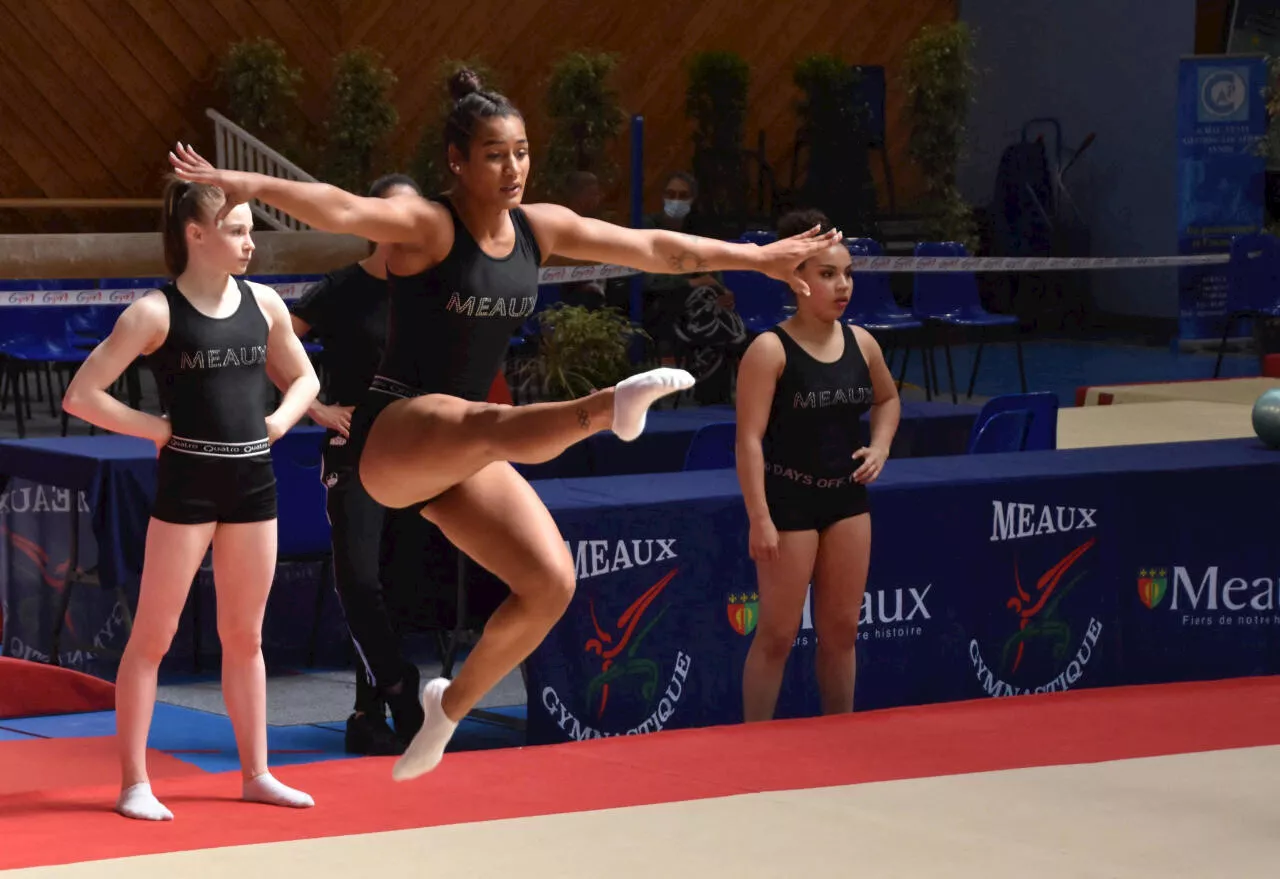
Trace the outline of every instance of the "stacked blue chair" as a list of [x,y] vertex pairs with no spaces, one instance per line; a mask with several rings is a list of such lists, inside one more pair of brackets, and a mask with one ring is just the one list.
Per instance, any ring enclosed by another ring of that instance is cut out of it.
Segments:
[[[64,293],[66,287],[83,288],[85,281],[30,281],[7,282],[5,287],[31,294],[31,304],[5,308],[3,326],[0,336],[0,354],[5,364],[0,385],[0,401],[6,402],[11,393],[15,409],[18,438],[25,437],[26,421],[31,415],[29,375],[36,373],[37,393],[46,396],[51,418],[58,415],[55,403],[65,392],[66,374],[86,359],[90,349],[84,347],[76,328],[68,321],[74,307],[56,304],[39,304],[46,296]],[[59,390],[55,393],[52,379],[55,365],[58,369]],[[63,413],[62,434],[67,433],[67,417]]]
[[[1056,449],[1059,402],[1057,395],[1050,392],[1002,395],[990,399],[983,406],[974,422],[970,437],[969,452],[992,451],[1035,451]],[[1018,442],[1017,448],[1005,448],[1012,435],[1016,435]]]
[[998,413],[984,422],[977,432],[969,447],[969,454],[984,454],[1018,452],[1026,450],[1026,438],[1031,420],[1030,414],[1024,411],[1008,411]]
[[[887,272],[855,272],[852,297],[843,317],[845,323],[860,326],[875,335],[887,336],[894,343],[889,346],[888,356],[890,364],[897,347],[895,337],[904,336],[903,357],[897,383],[900,390],[904,381],[912,347],[911,340],[919,335],[923,328],[922,322],[898,305],[892,293]],[[847,239],[846,245],[851,257],[884,255],[881,245],[873,239]],[[926,393],[931,399],[931,388],[925,380]]]
[[[922,272],[915,275],[913,310],[915,316],[929,325],[950,329],[977,330],[979,340],[968,389],[968,397],[972,398],[987,331],[997,328],[1020,330],[1017,316],[989,312],[982,307],[975,276],[969,272]],[[962,257],[968,255],[964,245],[953,242],[922,242],[915,247],[916,257]],[[943,339],[953,401],[958,403],[949,340],[944,335]],[[1027,386],[1020,333],[1015,337],[1021,390],[1026,394]]]
[[705,425],[696,431],[690,443],[683,467],[684,471],[731,469],[736,466],[736,422],[718,422]]
[[1254,319],[1280,318],[1280,241],[1270,235],[1258,234],[1234,237],[1231,243],[1224,325],[1213,376],[1219,377],[1230,330],[1241,320]]

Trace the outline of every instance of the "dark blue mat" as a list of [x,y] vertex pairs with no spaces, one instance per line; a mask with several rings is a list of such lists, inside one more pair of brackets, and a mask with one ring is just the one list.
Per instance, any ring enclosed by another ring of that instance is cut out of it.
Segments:
[[[165,752],[210,772],[235,771],[239,766],[232,726],[226,716],[161,703],[156,705],[148,741],[149,748]],[[274,766],[347,758],[343,748],[343,736],[340,731],[308,725],[268,727],[269,763]],[[89,713],[8,720],[4,724],[15,738],[23,734],[52,738],[103,737],[115,735],[115,712],[93,712]]]
[[36,737],[27,734],[0,727],[0,741],[7,741],[31,739]]

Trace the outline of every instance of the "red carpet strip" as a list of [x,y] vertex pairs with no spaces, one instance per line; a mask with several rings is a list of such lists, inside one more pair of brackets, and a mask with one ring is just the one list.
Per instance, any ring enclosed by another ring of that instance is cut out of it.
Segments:
[[369,758],[280,768],[274,772],[283,781],[311,793],[319,804],[312,810],[297,811],[238,803],[238,774],[202,775],[157,779],[154,789],[178,818],[161,826],[125,820],[109,811],[116,792],[115,785],[0,796],[0,869],[174,851],[372,832],[784,790],[1280,744],[1280,677],[1113,689],[948,704],[826,718],[682,731],[548,747],[449,754],[435,773],[402,785],[390,781],[391,758]]

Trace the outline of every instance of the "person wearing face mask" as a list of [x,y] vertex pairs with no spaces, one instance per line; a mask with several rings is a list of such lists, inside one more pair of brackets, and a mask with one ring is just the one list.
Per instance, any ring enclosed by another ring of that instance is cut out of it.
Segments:
[[[749,552],[757,567],[760,615],[743,671],[744,721],[772,719],[786,664],[797,634],[811,583],[813,592],[813,619],[817,640],[816,673],[823,714],[853,711],[857,629],[868,574],[871,531],[867,486],[881,473],[900,419],[900,399],[878,343],[863,328],[845,325],[841,319],[853,292],[851,257],[843,242],[838,239],[799,266],[796,287],[796,314],[754,339],[742,360],[738,377],[736,465],[749,520]],[[779,237],[803,228],[832,226],[818,210],[788,214],[779,222]],[[870,442],[865,442],[861,416],[870,410]]]
[[[729,402],[730,394],[730,357],[739,353],[747,339],[747,328],[734,309],[734,298],[717,272],[698,272],[681,275],[646,275],[644,283],[644,327],[655,342],[658,357],[676,356],[697,379],[694,395],[701,404]],[[645,227],[695,234],[700,221],[692,208],[698,193],[696,178],[685,172],[676,172],[669,177],[663,190],[663,212],[646,218]]]

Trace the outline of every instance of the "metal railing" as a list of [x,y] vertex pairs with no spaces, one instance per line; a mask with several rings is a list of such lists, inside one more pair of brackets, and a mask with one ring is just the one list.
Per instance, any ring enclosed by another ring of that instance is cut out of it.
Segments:
[[[214,164],[219,168],[252,172],[303,182],[320,182],[312,176],[217,111],[210,108],[204,112],[215,123],[215,153]],[[274,229],[280,231],[306,231],[309,226],[278,209],[255,200],[250,205],[256,217]]]

